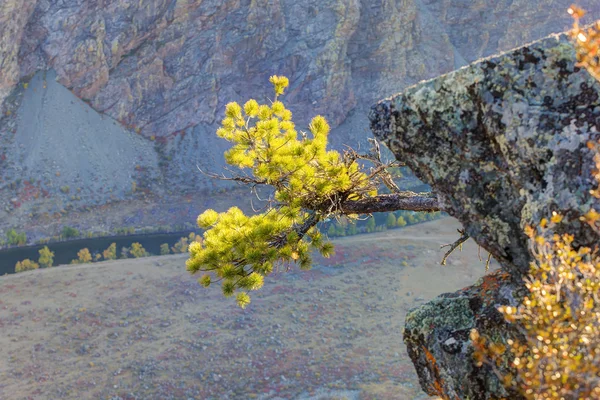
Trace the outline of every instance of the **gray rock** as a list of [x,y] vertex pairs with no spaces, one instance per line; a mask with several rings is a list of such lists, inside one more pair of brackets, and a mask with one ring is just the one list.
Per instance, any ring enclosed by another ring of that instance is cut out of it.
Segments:
[[[516,338],[518,334],[514,326],[505,322],[503,317],[497,310],[498,305],[515,305],[521,295],[520,286],[510,282],[508,274],[499,270],[494,273],[486,276],[470,287],[454,293],[443,294],[431,301],[412,310],[407,314],[403,336],[409,355],[415,366],[421,386],[427,394],[453,399],[488,400],[503,398],[522,399],[518,394],[505,389],[495,373],[486,364],[478,368],[473,361],[473,347],[470,337],[471,329],[476,329],[482,336],[498,338],[505,346],[507,338]],[[499,368],[502,374],[508,371],[503,366]]]
[[[516,335],[515,327],[506,323],[496,308],[500,305],[516,305],[521,297],[522,283],[533,257],[523,230],[526,225],[535,225],[555,211],[566,217],[556,230],[572,233],[577,244],[592,246],[600,241],[598,234],[579,220],[592,207],[599,209],[599,202],[588,193],[597,184],[592,180],[593,154],[586,146],[587,142],[600,140],[600,85],[585,71],[574,66],[575,54],[573,46],[564,34],[550,37],[501,55],[483,60],[454,72],[409,88],[403,93],[375,104],[370,114],[371,128],[376,136],[387,144],[398,160],[403,161],[425,182],[431,185],[447,212],[461,221],[469,235],[499,261],[502,270],[457,293],[443,295],[409,312],[406,319],[404,340],[417,371],[422,388],[429,394],[454,399],[486,400],[500,398],[518,399],[517,393],[507,393],[494,372],[485,366],[478,368],[472,358],[473,348],[469,335],[472,328],[502,344]],[[502,376],[509,373],[508,362],[497,368]]]
[[406,162],[419,178],[431,185],[448,213],[460,220],[469,235],[516,277],[527,272],[532,258],[523,229],[528,224],[535,224],[555,211],[566,216],[561,228],[574,234],[577,242],[584,245],[596,244],[600,237],[580,222],[579,218],[599,202],[588,193],[595,185],[591,173],[595,167],[592,151],[586,147],[587,141],[597,141],[600,137],[600,84],[585,71],[574,66],[575,55],[573,46],[565,35],[551,37],[496,57],[486,59],[462,69],[412,87],[401,94],[380,102],[372,108],[370,115],[371,127],[376,137],[385,142],[399,160]]

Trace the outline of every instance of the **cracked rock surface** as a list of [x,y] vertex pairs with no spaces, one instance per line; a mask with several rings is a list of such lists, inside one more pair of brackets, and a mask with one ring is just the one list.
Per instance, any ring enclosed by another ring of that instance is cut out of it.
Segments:
[[[513,328],[506,325],[495,307],[506,304],[517,305],[517,293],[533,257],[523,230],[526,225],[538,226],[540,220],[555,211],[565,216],[558,229],[573,234],[577,244],[592,247],[600,238],[579,219],[592,207],[598,210],[599,202],[588,193],[596,186],[591,174],[595,167],[592,151],[587,148],[587,142],[600,140],[600,84],[585,71],[574,66],[575,50],[565,34],[552,36],[498,56],[482,60],[462,69],[406,89],[403,93],[377,103],[370,112],[371,127],[376,137],[385,142],[399,160],[406,162],[419,178],[431,185],[448,212],[461,222],[469,235],[498,261],[504,271],[457,293],[444,295],[410,312],[407,317],[404,338],[419,375],[421,386],[427,393],[453,399],[491,399],[505,397],[494,373],[486,367],[477,368],[472,358],[473,347],[467,332],[476,327],[485,334],[505,343]],[[501,368],[499,373],[509,373]]]

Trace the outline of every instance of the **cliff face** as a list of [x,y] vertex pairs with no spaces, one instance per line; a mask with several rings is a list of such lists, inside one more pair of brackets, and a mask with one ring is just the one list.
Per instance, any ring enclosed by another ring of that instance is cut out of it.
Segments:
[[[444,73],[485,56],[565,28],[571,23],[565,11],[572,0],[477,0],[327,0],[323,1],[261,0],[161,0],[80,2],[75,0],[0,0],[0,106],[4,119],[0,122],[3,186],[13,184],[13,192],[1,192],[2,212],[17,213],[8,202],[23,185],[16,182],[52,169],[52,157],[47,161],[37,159],[24,170],[20,159],[29,155],[16,145],[18,138],[40,131],[51,138],[46,153],[55,154],[58,145],[74,158],[81,157],[79,144],[66,143],[59,130],[53,130],[43,123],[23,124],[28,117],[21,110],[26,84],[36,72],[53,70],[58,83],[86,102],[90,113],[100,113],[107,124],[117,120],[127,131],[139,134],[157,154],[141,158],[123,150],[120,163],[146,171],[149,182],[136,182],[160,198],[164,192],[206,188],[211,186],[195,169],[196,164],[215,169],[222,164],[223,143],[214,138],[214,131],[227,101],[269,97],[268,76],[278,74],[289,76],[291,84],[284,99],[302,127],[312,115],[324,114],[335,128],[331,137],[335,144],[362,142],[367,134],[366,106],[415,82]],[[63,196],[58,188],[71,184],[63,175],[50,174],[41,184],[50,198]],[[134,168],[119,181],[111,195],[116,201],[129,196],[123,188],[139,178]],[[84,176],[78,186],[84,195],[78,204],[88,205],[87,198],[108,201],[109,195],[93,193]],[[99,181],[114,179],[100,159],[95,159]],[[590,0],[583,6],[600,16],[600,6]],[[53,93],[44,102],[49,109],[57,109]],[[12,156],[16,151],[24,152],[21,158]],[[58,113],[72,115],[69,109]],[[43,84],[37,94],[48,88]]]
[[[505,391],[496,374],[487,364],[479,368],[472,359],[473,347],[468,334],[475,327],[487,337],[496,339],[504,345],[518,329],[506,322],[496,308],[501,305],[517,306],[523,295],[523,283],[535,254],[524,232],[525,226],[539,226],[541,220],[556,212],[565,217],[553,233],[571,233],[577,246],[596,248],[600,240],[599,234],[581,220],[592,209],[599,209],[600,202],[589,193],[598,186],[592,174],[595,169],[594,152],[587,147],[588,142],[600,141],[600,84],[585,71],[575,66],[575,49],[565,34],[555,35],[499,56],[486,59],[438,78],[410,87],[403,93],[382,101],[373,107],[370,116],[372,129],[376,137],[385,142],[399,160],[403,161],[437,193],[447,212],[461,221],[467,233],[499,261],[504,272],[488,275],[473,286],[451,294],[445,294],[407,314],[404,339],[419,376],[422,388],[430,394],[448,398],[483,400],[520,397]],[[499,376],[507,376],[509,371],[501,370]]]
[[569,22],[565,12],[570,2],[564,0],[526,1],[405,0],[399,1],[381,1],[337,0],[296,2],[287,0],[271,1],[264,0],[242,1],[145,0],[131,3],[118,0],[83,3],[74,0],[21,2],[4,0],[0,50],[5,58],[1,68],[3,97],[24,77],[40,70],[56,69],[59,82],[81,98],[88,99],[93,108],[129,126],[140,128],[144,136],[165,136],[202,123],[213,123],[225,101],[263,92],[267,76],[274,73],[287,74],[292,83],[286,98],[303,118],[320,112],[328,117],[337,126],[358,103],[368,103],[424,78],[431,77],[500,50],[505,50],[553,31],[562,31]]

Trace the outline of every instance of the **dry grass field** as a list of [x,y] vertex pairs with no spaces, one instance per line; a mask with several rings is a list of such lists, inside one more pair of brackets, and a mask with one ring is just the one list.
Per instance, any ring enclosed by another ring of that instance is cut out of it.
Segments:
[[91,265],[65,266],[0,277],[0,399],[297,399],[308,400],[429,399],[422,393],[402,340],[402,329],[406,311],[444,292],[453,291],[470,284],[485,273],[476,245],[471,241],[451,257],[446,267],[438,265],[444,252],[439,246],[456,240],[458,223],[448,218],[390,231],[335,240],[337,254],[329,260],[320,260],[312,270],[275,273],[266,280],[265,287],[253,295],[251,305],[243,311],[230,299],[223,299],[218,287],[201,288],[184,267],[185,255],[111,261]]

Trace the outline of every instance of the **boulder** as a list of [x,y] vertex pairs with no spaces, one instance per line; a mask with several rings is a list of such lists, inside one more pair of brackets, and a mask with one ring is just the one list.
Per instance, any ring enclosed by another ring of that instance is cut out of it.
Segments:
[[595,167],[592,151],[587,148],[587,142],[600,139],[600,84],[587,73],[574,65],[575,51],[568,37],[564,34],[550,37],[495,57],[485,59],[464,68],[409,88],[403,93],[382,101],[373,106],[369,116],[373,133],[390,148],[398,160],[406,163],[420,179],[431,185],[448,213],[459,220],[473,239],[492,254],[502,267],[517,278],[528,272],[532,258],[523,229],[528,224],[535,224],[555,211],[566,216],[561,228],[574,234],[578,244],[589,245],[599,242],[598,234],[579,221],[580,217],[599,201],[588,192],[596,186],[591,174]]
[[[495,338],[498,344],[506,344],[506,339],[516,337],[518,333],[513,325],[505,322],[504,318],[497,309],[498,304],[516,306],[522,295],[522,287],[514,283],[506,272],[499,270],[482,278],[474,285],[453,293],[446,293],[423,305],[410,311],[407,315],[403,337],[410,357],[416,369],[422,389],[430,395],[450,399],[488,400],[505,398],[513,400],[522,398],[516,393],[505,389],[499,376],[487,365],[477,366],[473,358],[474,348],[470,338],[471,329],[477,329],[480,335]],[[499,367],[500,375],[507,373],[506,364]]]
[[515,327],[507,324],[496,308],[501,305],[516,305],[533,256],[524,229],[526,225],[536,226],[555,211],[565,216],[557,230],[574,234],[576,244],[589,246],[599,242],[598,234],[579,219],[592,207],[598,209],[598,200],[589,194],[596,185],[591,173],[595,168],[594,155],[586,143],[600,139],[600,85],[587,72],[575,66],[575,50],[568,37],[564,34],[553,36],[495,57],[484,59],[467,67],[409,88],[403,93],[377,103],[370,112],[371,127],[376,137],[385,143],[400,161],[405,162],[419,178],[431,185],[447,212],[462,223],[467,233],[498,260],[502,269],[484,278],[470,287],[451,294],[445,294],[413,310],[407,315],[404,338],[424,391],[448,399],[477,399],[518,398],[517,394],[505,392],[498,377],[508,374],[508,362],[496,367],[496,372],[486,365],[479,367],[473,358],[473,344],[469,335],[472,327],[501,344],[516,333]]

